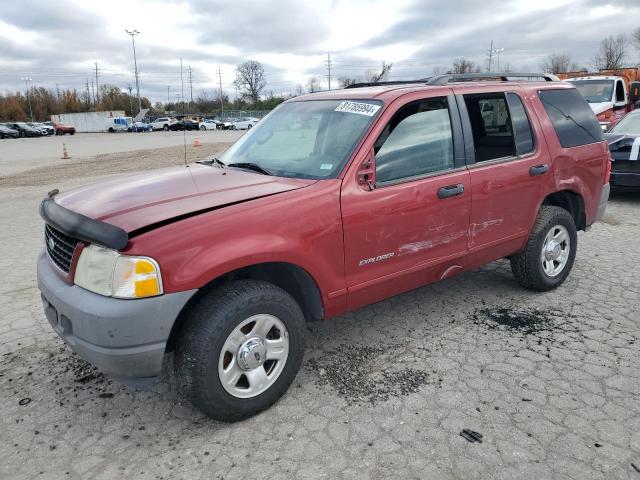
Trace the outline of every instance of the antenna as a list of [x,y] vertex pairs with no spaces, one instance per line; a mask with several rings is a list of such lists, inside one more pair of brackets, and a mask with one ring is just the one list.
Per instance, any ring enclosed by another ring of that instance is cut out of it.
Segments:
[[[184,100],[184,89],[183,66],[183,62],[181,57],[180,59],[180,66],[181,88],[182,114],[182,121],[184,122],[185,109]],[[184,158],[184,164],[187,165],[187,158],[186,135],[186,128],[183,122],[183,136]]]

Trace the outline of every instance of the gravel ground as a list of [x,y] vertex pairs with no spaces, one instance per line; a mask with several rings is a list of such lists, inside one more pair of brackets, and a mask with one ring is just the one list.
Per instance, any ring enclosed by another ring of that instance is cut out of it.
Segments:
[[[579,237],[579,251],[573,273],[559,290],[542,294],[524,291],[515,283],[505,260],[328,321],[308,324],[308,349],[303,368],[287,394],[274,407],[247,421],[229,425],[209,420],[179,399],[171,375],[149,391],[131,391],[109,380],[72,354],[52,332],[44,316],[35,279],[35,261],[42,244],[42,225],[37,213],[38,202],[48,190],[82,184],[106,174],[182,162],[178,148],[106,156],[51,169],[3,176],[0,184],[1,264],[4,281],[0,286],[0,478],[95,479],[338,478],[369,479],[400,478],[453,479],[640,479],[640,201],[640,195],[614,196],[603,221]],[[459,434],[465,428],[482,434],[481,442],[471,442]],[[225,146],[220,144],[192,153],[203,156]]]

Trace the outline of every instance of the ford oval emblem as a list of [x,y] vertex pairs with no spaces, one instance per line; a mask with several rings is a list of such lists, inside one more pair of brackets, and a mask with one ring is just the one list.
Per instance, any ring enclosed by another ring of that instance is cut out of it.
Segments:
[[54,239],[50,237],[48,240],[48,245],[51,250],[54,250],[56,245]]

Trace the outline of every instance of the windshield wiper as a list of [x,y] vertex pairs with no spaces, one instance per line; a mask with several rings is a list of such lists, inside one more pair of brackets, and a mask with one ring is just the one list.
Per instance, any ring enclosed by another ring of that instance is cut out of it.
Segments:
[[225,168],[225,164],[220,160],[216,157],[211,158],[213,159],[208,160],[204,160],[196,162],[197,163],[210,166],[213,166],[214,164],[219,166],[219,168]]
[[266,169],[255,163],[251,162],[239,162],[235,163],[231,163],[226,166],[233,167],[250,170],[266,175],[272,176],[273,174],[272,172]]

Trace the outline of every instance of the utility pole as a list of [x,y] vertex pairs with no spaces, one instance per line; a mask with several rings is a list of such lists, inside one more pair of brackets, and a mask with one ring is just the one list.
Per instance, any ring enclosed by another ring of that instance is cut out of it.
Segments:
[[87,77],[86,82],[86,106],[87,108],[90,106],[92,98],[91,97],[91,93],[89,87],[89,80]]
[[168,109],[168,105],[170,102],[170,87],[168,84],[167,89],[167,107]]
[[132,86],[129,82],[129,84],[127,84],[128,94],[129,92],[129,97],[130,111],[133,117],[132,95]]
[[502,48],[498,48],[500,49],[496,49],[495,52],[497,56],[497,71],[500,72],[500,53],[504,51],[506,49]]
[[192,70],[190,66],[188,66],[188,70],[190,89],[190,102],[193,103],[193,89],[192,74]]
[[218,65],[217,70],[217,74],[219,81],[219,90],[221,109],[221,116],[224,116],[224,104],[222,86],[222,73],[220,65]]
[[136,30],[125,30],[126,33],[131,36],[132,42],[133,51],[134,59],[134,63],[137,97],[138,101],[139,113],[141,110],[141,102],[139,86],[139,74],[137,64],[136,52],[135,47],[135,36],[139,34],[140,32]]
[[180,67],[181,87],[181,93],[180,97],[182,102],[182,112],[184,116],[184,88],[183,69],[183,61],[181,57],[180,60]]
[[57,100],[61,99],[60,98],[60,91],[58,83],[56,83],[56,90]]
[[95,63],[95,82],[96,94],[95,98],[96,106],[98,102],[99,104],[99,92],[98,73],[98,65],[96,61]]
[[328,75],[327,74],[328,81],[328,90],[331,90],[331,69],[332,63],[330,55],[330,53],[328,53],[327,56],[326,65],[327,63]]
[[91,97],[94,104],[95,105],[97,105],[94,86],[94,81],[92,78],[91,83]]
[[33,116],[30,98],[28,82],[32,82],[32,78],[28,77],[21,77],[21,80],[25,82],[26,91],[26,95],[28,102],[31,122],[33,122]]
[[493,40],[491,40],[490,47],[488,51],[488,72],[491,72],[492,61],[493,49]]

